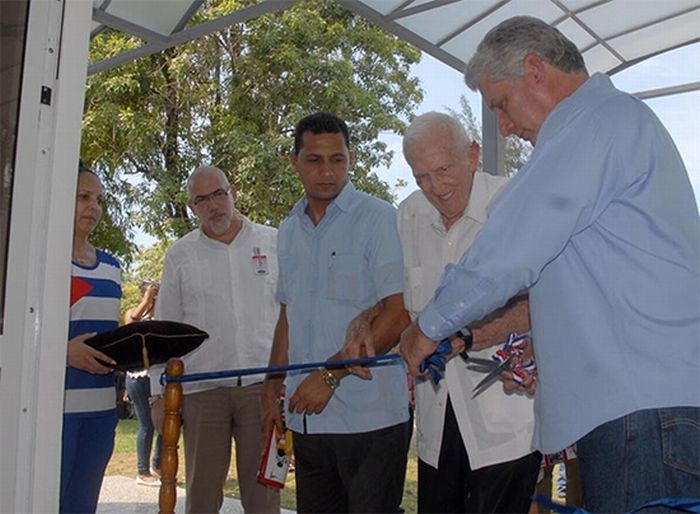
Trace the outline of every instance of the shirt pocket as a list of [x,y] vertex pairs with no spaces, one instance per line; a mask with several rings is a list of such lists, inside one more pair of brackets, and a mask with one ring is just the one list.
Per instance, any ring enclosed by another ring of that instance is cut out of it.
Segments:
[[346,301],[361,304],[369,292],[368,273],[365,269],[364,261],[363,257],[359,255],[341,254],[333,254],[329,259],[327,290],[327,298],[335,300]]

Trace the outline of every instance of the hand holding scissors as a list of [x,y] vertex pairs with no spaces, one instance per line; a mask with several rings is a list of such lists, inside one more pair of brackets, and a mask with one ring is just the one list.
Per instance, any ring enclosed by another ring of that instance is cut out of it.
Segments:
[[500,377],[506,381],[504,387],[508,390],[523,388],[530,394],[534,393],[535,387],[536,366],[531,354],[529,333],[521,335],[511,333],[507,341],[494,355],[491,359],[470,358],[465,359],[468,365],[468,369],[479,372],[488,373],[477,385],[473,391],[475,397],[485,390]]

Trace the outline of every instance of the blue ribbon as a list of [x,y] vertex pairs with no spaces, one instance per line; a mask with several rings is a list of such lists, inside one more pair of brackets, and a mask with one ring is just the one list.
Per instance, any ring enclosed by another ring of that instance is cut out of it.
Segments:
[[[633,514],[638,513],[650,508],[657,507],[665,507],[682,512],[693,514],[700,514],[700,498],[662,498],[649,502],[627,514]],[[536,502],[553,511],[563,514],[591,514],[591,512],[581,508],[563,505],[552,502],[550,498],[540,494],[533,497]]]
[[263,367],[221,371],[196,373],[183,375],[179,377],[168,377],[165,372],[160,375],[160,384],[164,386],[166,382],[178,383],[210,380],[223,378],[238,377],[250,375],[282,373],[289,371],[317,369],[323,367],[331,369],[359,365],[368,365],[377,366],[394,364],[401,359],[400,355],[392,353],[373,357],[369,357],[332,361],[325,361],[308,363],[292,364],[281,366]]
[[441,340],[434,352],[421,362],[419,369],[421,373],[428,371],[434,384],[439,384],[445,370],[447,356],[452,352],[452,346],[448,338]]

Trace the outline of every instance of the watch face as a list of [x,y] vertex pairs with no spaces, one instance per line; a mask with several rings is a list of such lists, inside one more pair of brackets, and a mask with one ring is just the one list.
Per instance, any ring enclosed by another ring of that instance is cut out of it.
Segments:
[[321,375],[324,382],[333,390],[337,388],[339,384],[339,380],[331,373],[326,369],[321,369]]

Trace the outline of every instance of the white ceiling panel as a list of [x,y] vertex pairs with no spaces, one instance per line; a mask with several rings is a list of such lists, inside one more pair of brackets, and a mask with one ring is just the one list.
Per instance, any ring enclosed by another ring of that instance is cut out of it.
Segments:
[[[375,0],[334,0],[411,43],[461,72],[486,32],[505,19],[517,15],[526,15],[538,17],[549,23],[553,23],[582,50],[589,71],[613,72],[637,61],[672,48],[700,40],[700,0]],[[94,12],[93,37],[102,25],[139,36],[147,43],[123,56],[116,56],[108,61],[91,65],[91,73],[118,65],[222,28],[224,24],[243,22],[253,17],[290,6],[300,0],[261,0],[237,12],[185,30],[183,21],[192,16],[204,0],[93,0]]]
[[[576,13],[589,8],[597,4],[601,4],[601,0],[560,0],[560,4],[570,11]],[[613,0],[606,0],[611,1]]]
[[627,60],[634,60],[644,56],[656,53],[660,48],[669,48],[681,45],[687,41],[700,38],[700,8],[686,14],[644,28],[610,40],[609,44]]
[[[699,2],[695,0],[616,0],[583,12],[577,16],[580,20],[594,29],[602,38],[611,38],[622,34],[632,29],[649,25],[653,25],[667,18],[672,17],[691,9],[700,9]],[[700,26],[695,28],[700,32]]]
[[165,36],[169,36],[194,2],[191,0],[111,0],[106,9],[106,13]]
[[621,65],[622,61],[620,60],[601,45],[597,45],[583,53],[584,62],[589,73],[602,72],[615,68]]
[[434,43],[440,42],[446,37],[483,15],[493,8],[495,2],[491,0],[462,0],[462,1],[450,4],[411,16],[397,20],[399,24],[420,35],[424,38]]
[[513,16],[525,15],[538,17],[550,23],[563,15],[562,11],[551,2],[547,1],[534,2],[530,0],[514,0],[491,14],[443,45],[443,49],[458,56],[465,64],[475,51],[478,44],[488,31],[502,21]]
[[368,0],[364,3],[383,15],[387,15],[406,2],[403,0]]
[[580,49],[590,47],[598,41],[592,36],[590,32],[585,29],[581,25],[570,18],[567,18],[561,23],[555,26],[559,30],[568,38]]

